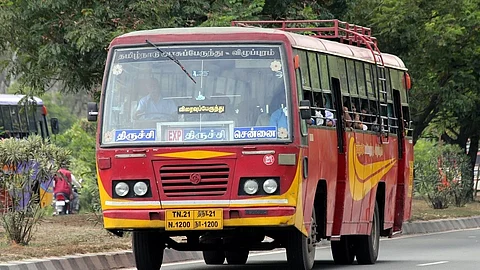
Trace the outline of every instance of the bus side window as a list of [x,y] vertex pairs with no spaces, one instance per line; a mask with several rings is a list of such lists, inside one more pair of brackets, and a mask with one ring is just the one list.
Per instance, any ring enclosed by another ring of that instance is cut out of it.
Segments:
[[369,98],[376,97],[376,95],[374,89],[374,83],[375,81],[373,71],[371,65],[366,63],[364,64],[365,70],[365,80],[367,87],[367,93]]
[[309,71],[311,84],[311,88],[313,89],[317,89],[317,90],[321,89],[320,81],[320,77],[318,67],[316,53],[314,52],[308,52],[308,57]]
[[354,62],[353,60],[347,59],[346,62],[348,75],[347,76],[349,88],[349,91],[351,95],[356,95],[358,94],[357,87],[357,82],[355,69]]
[[300,64],[301,76],[302,88],[310,88],[311,86],[309,72],[307,56],[305,51],[303,51],[299,50],[298,53],[300,57]]
[[377,132],[378,132],[381,130],[380,123],[378,116],[379,116],[377,104],[377,102],[372,100],[369,100],[369,112],[371,115],[370,120],[371,126],[371,130]]
[[409,107],[407,106],[402,106],[402,119],[405,131],[405,136],[412,136],[413,129],[412,122],[410,119]]
[[397,117],[394,110],[393,105],[392,103],[388,103],[387,110],[387,116],[388,118],[390,131],[388,132],[395,133],[396,133],[398,128],[397,121],[396,122]]
[[357,82],[359,95],[365,97],[367,97],[366,85],[365,76],[364,64],[361,62],[356,61],[355,63],[356,75]]
[[324,102],[323,107],[325,110],[323,116],[324,114],[325,120],[325,125],[328,126],[334,127],[336,124],[338,117],[338,116],[335,109],[332,98],[332,94],[328,92],[323,94],[323,98]]
[[321,81],[321,89],[327,90],[325,89],[331,89],[330,84],[329,75],[328,70],[327,59],[326,55],[318,54],[318,62],[320,75]]

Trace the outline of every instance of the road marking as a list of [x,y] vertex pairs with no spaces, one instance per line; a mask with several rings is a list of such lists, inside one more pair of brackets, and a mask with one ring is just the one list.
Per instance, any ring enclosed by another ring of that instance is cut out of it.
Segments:
[[435,265],[448,263],[450,261],[439,261],[437,262],[436,262],[421,264],[416,265],[420,267],[427,266]]
[[[204,263],[204,260],[196,260],[192,261],[187,261],[170,263],[162,264],[163,267],[173,266],[186,265],[191,264]],[[278,250],[263,252],[253,253],[249,254],[249,258],[251,257],[262,256],[278,254],[285,253],[285,252],[284,248],[283,250]],[[328,246],[323,246],[319,247],[316,247],[316,249],[320,249],[331,248]]]

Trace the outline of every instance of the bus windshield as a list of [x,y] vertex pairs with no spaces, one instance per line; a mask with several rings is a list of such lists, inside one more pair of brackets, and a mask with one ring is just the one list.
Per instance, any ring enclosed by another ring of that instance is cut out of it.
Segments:
[[[104,98],[102,138],[102,144],[149,143],[171,144],[200,143],[222,143],[291,141],[291,126],[289,106],[287,72],[283,48],[279,45],[268,45],[252,44],[248,45],[159,46],[160,51],[153,47],[131,48],[118,48],[113,51]],[[192,76],[193,80],[182,70],[182,66]],[[178,66],[175,60],[182,64]]]

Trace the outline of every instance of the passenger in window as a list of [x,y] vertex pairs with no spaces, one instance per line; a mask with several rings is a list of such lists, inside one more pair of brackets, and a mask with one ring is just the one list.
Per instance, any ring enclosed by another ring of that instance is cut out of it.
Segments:
[[363,125],[362,129],[364,130],[368,130],[372,128],[371,127],[368,123],[369,121],[367,115],[368,117],[369,112],[367,108],[363,108],[361,111],[360,118],[360,120]]
[[147,89],[149,94],[141,99],[138,104],[136,110],[134,114],[134,119],[148,120],[157,119],[167,121],[172,121],[176,120],[177,113],[177,109],[175,103],[171,100],[167,100],[163,99],[160,93],[161,91],[159,83],[156,79],[152,78],[145,79],[145,86]]
[[307,119],[307,124],[312,125],[323,125],[324,123],[324,117],[320,110],[314,110],[314,114],[315,116],[308,120]]
[[273,112],[270,118],[269,125],[277,127],[277,136],[282,139],[288,138],[288,120],[287,116],[288,114],[288,110],[286,104],[285,92],[282,86],[282,88],[275,92],[272,102],[270,107]]
[[348,108],[348,104],[349,103],[345,102],[343,107],[343,111],[344,123],[345,127],[352,127],[352,117],[350,115]]
[[306,120],[306,123],[309,125],[323,125],[324,121],[324,119],[323,115],[319,109],[316,107],[319,107],[319,104],[315,101],[313,101],[312,106],[311,112],[314,116],[311,118]]
[[352,109],[354,117],[353,122],[353,128],[363,130],[367,130],[368,128],[364,123],[365,117],[362,115],[361,114],[366,114],[366,110],[364,109],[362,109],[360,114],[356,111],[356,109],[355,105],[352,105]]
[[380,131],[380,128],[377,117],[377,113],[376,110],[372,107],[371,106],[370,113],[371,115],[370,120],[371,126],[371,130],[376,132]]
[[331,111],[327,110],[325,112],[325,120],[326,126],[333,127],[337,126],[336,125],[336,121],[334,115]]

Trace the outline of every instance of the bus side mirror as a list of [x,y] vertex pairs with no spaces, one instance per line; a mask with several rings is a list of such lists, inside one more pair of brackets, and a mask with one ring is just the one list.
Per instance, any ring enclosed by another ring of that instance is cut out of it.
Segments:
[[302,119],[310,119],[312,116],[311,111],[311,107],[310,100],[302,100],[301,99],[299,108],[300,110],[300,114]]
[[51,118],[50,120],[51,130],[52,134],[56,134],[55,135],[59,133],[59,123],[58,118]]
[[88,102],[87,105],[87,109],[88,113],[87,117],[88,121],[97,121],[98,111],[98,107],[97,103],[93,102]]

